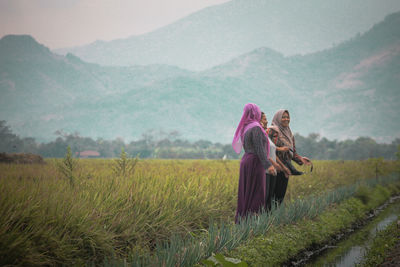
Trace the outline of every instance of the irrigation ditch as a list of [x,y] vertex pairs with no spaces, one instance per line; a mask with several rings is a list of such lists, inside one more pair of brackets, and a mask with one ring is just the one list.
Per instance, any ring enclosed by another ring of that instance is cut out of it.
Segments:
[[[246,262],[250,266],[303,266],[307,264],[311,266],[324,266],[324,262],[318,262],[319,258],[325,259],[330,258],[340,261],[347,254],[353,255],[356,250],[361,250],[353,257],[358,259],[368,246],[360,249],[358,244],[352,245],[351,240],[347,246],[339,242],[350,239],[353,233],[357,233],[366,228],[369,222],[374,221],[378,224],[385,224],[385,220],[394,220],[397,216],[387,219],[383,216],[391,211],[387,211],[389,206],[396,206],[389,201],[398,203],[398,197],[391,198],[400,194],[400,188],[398,176],[394,175],[395,180],[381,179],[373,181],[367,185],[355,186],[353,193],[348,194],[348,198],[338,202],[331,202],[330,208],[317,212],[314,216],[311,214],[291,223],[282,222],[272,226],[266,235],[255,237],[224,255]],[[325,265],[334,267],[338,263],[334,261]],[[345,264],[341,266],[352,266],[355,264]],[[329,251],[336,251],[330,255]],[[370,227],[374,228],[373,223]],[[344,262],[351,257],[349,256]]]
[[283,264],[285,266],[353,266],[360,263],[363,259],[364,255],[379,231],[385,230],[387,226],[400,218],[400,194],[392,197],[383,204],[368,213],[364,219],[357,221],[347,228],[336,234],[325,242],[318,245],[314,245],[300,253]]

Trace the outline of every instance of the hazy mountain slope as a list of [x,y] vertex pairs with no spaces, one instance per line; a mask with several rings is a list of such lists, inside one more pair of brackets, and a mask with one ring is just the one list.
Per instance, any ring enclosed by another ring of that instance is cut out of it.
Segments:
[[[100,114],[90,109],[103,100],[122,93],[133,90],[142,86],[150,86],[154,81],[154,73],[157,73],[157,79],[162,79],[179,75],[187,75],[191,72],[171,66],[154,65],[150,66],[116,67],[101,67],[97,65],[85,63],[73,55],[59,56],[52,53],[45,46],[38,44],[31,36],[16,36],[10,35],[0,39],[0,117],[9,121],[15,130],[25,136],[34,136],[42,140],[52,138],[54,130],[63,128],[69,131],[81,131],[89,134],[98,135],[102,133],[96,125]],[[118,102],[116,106],[104,107],[106,113],[108,107],[112,110],[118,109]]]
[[45,140],[54,139],[53,132],[60,129],[71,132],[79,131],[82,135],[109,139],[119,136],[128,140],[137,138],[147,130],[152,129],[168,131],[177,130],[186,138],[193,140],[204,139],[226,143],[230,141],[241,115],[244,104],[248,102],[257,103],[267,115],[270,122],[275,111],[280,108],[289,108],[292,118],[291,129],[304,135],[315,131],[329,138],[345,138],[361,136],[370,136],[384,142],[400,136],[400,125],[398,121],[400,94],[400,12],[388,17],[365,34],[353,38],[331,49],[307,55],[287,57],[268,48],[259,48],[223,64],[202,72],[192,72],[169,66],[123,67],[104,67],[86,63],[71,55],[64,57],[55,55],[29,37],[23,36],[8,36],[0,40],[0,119],[6,119],[15,131],[22,136],[31,136]]
[[390,135],[400,136],[400,125],[397,118],[399,111],[400,87],[400,12],[387,17],[385,21],[375,26],[367,33],[342,44],[330,50],[303,57],[302,61],[308,66],[318,66],[313,74],[321,79],[311,82],[310,78],[306,84],[315,95],[321,96],[320,107],[325,113],[319,112],[321,120],[325,120],[323,135],[335,136],[328,132],[337,132],[339,128],[343,128],[341,136],[348,136],[371,135],[384,140]]
[[86,61],[107,65],[121,65],[125,66],[134,65],[161,64],[173,65],[194,70],[203,70],[228,61],[240,55],[261,47],[268,47],[285,55],[302,54],[313,52],[327,48],[346,40],[359,33],[365,32],[374,24],[380,21],[388,14],[400,10],[400,2],[396,0],[343,0],[331,1],[309,0],[305,1],[291,0],[280,1],[274,0],[234,0],[223,4],[206,8],[190,15],[174,23],[149,33],[137,36],[106,42],[100,40],[85,46],[55,50],[59,53],[65,54],[69,52],[74,54]]

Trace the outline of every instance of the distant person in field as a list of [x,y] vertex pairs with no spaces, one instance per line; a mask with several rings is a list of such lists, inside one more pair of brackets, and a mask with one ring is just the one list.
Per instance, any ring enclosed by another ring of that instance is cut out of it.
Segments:
[[243,146],[245,152],[240,163],[237,210],[234,222],[238,223],[240,219],[250,214],[259,212],[265,208],[266,188],[266,181],[265,176],[266,172],[276,175],[276,171],[269,159],[269,142],[266,134],[260,122],[261,118],[261,111],[257,105],[250,103],[245,105],[243,113],[233,138],[232,146],[235,152],[239,154]]
[[[277,150],[277,156],[282,163],[289,169],[291,175],[298,175],[303,173],[297,171],[294,167],[292,169],[291,160],[295,161],[298,165],[310,165],[311,161],[307,157],[303,157],[297,154],[295,146],[295,140],[291,130],[289,126],[290,120],[290,116],[288,110],[281,109],[276,112],[273,118],[272,125],[278,128],[280,133],[278,138],[275,140],[275,144],[278,147],[287,147],[287,149]],[[276,178],[275,193],[275,197],[278,204],[282,203],[286,193],[289,178],[287,174],[283,171],[279,171]]]

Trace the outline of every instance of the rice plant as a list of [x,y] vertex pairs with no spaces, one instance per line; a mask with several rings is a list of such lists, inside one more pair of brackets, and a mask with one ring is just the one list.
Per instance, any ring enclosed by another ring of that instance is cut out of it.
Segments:
[[139,155],[138,155],[134,158],[129,158],[123,148],[122,147],[121,151],[120,158],[114,160],[114,165],[113,163],[112,169],[115,175],[118,176],[126,177],[128,175],[133,175],[135,171],[135,168],[137,164],[139,159]]
[[75,178],[74,171],[76,170],[78,163],[77,159],[73,158],[70,146],[67,147],[67,152],[65,156],[61,162],[57,162],[57,166],[60,173],[67,179],[72,187],[74,186],[75,182]]

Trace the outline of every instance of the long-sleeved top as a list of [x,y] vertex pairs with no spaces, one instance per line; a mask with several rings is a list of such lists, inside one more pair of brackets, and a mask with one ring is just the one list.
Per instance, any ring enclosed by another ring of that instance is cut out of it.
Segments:
[[247,130],[247,131],[244,136],[244,138],[243,147],[246,153],[251,153],[255,154],[259,158],[264,169],[266,170],[271,166],[271,162],[269,160],[267,156],[267,152],[266,148],[267,144],[267,138],[263,132],[259,127],[254,127]]
[[[277,156],[282,162],[286,162],[290,160],[292,160],[296,162],[297,164],[302,165],[303,163],[300,158],[300,157],[296,152],[295,141],[293,136],[293,158],[291,155],[289,151],[283,152],[285,151],[277,151]],[[279,138],[273,138],[272,140],[275,144],[278,147],[282,147],[287,146],[284,141]]]
[[270,159],[276,162],[276,146],[274,142],[269,138],[271,137],[268,137],[270,146],[270,151],[269,155]]

